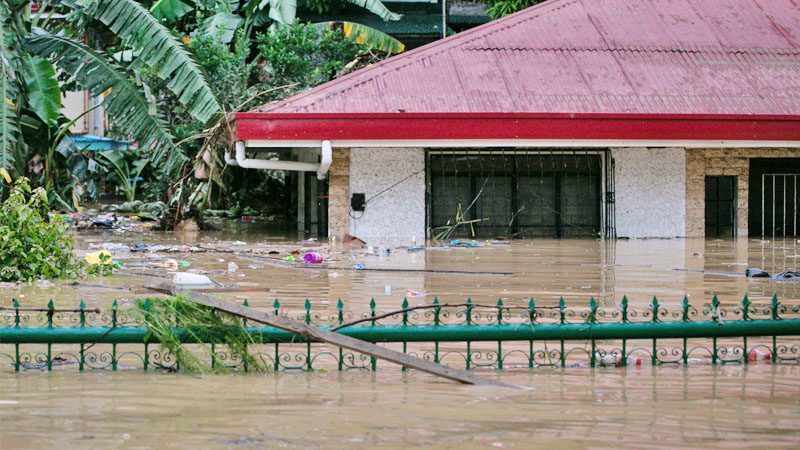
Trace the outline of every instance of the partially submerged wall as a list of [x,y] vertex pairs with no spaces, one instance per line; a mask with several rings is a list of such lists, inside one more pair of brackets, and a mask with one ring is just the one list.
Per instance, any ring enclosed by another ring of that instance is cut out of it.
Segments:
[[349,230],[349,217],[350,203],[349,199],[350,167],[350,149],[344,149],[338,148],[332,150],[332,163],[328,175],[329,186],[328,189],[328,233],[329,237],[334,238],[340,241]]
[[751,158],[795,158],[800,157],[800,149],[792,148],[776,148],[772,149],[686,149],[686,235],[692,237],[705,237],[705,176],[737,176],[736,227],[736,237],[747,237],[749,233],[748,227],[749,205],[749,175]]
[[382,243],[389,245],[409,245],[414,235],[421,244],[425,238],[425,195],[426,189],[425,178],[425,150],[420,148],[354,148],[350,150],[349,185],[350,194],[364,193],[367,200],[365,211],[361,212],[350,211],[350,234],[359,238],[371,245]]
[[611,153],[614,160],[614,181],[617,236],[635,238],[659,237],[664,238],[685,236],[686,200],[686,165],[685,150],[681,148],[614,148]]

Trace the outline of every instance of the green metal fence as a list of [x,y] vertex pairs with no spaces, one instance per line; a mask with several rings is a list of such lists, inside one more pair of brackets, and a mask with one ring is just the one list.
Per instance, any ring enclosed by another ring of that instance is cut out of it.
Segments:
[[[271,311],[363,340],[386,345],[434,362],[471,369],[493,369],[614,365],[645,364],[748,364],[761,360],[773,363],[800,363],[800,305],[782,305],[776,295],[766,304],[752,304],[746,295],[739,304],[722,304],[717,297],[695,309],[686,297],[674,310],[664,307],[655,297],[646,309],[630,309],[627,297],[615,309],[601,308],[592,297],[585,309],[568,308],[563,298],[551,306],[538,306],[532,298],[525,304],[508,304],[500,300],[491,305],[466,302],[455,304],[440,303],[437,298],[431,304],[412,306],[405,299],[397,312],[378,311],[373,299],[367,312],[357,314],[346,310],[341,299],[332,313],[315,310],[307,299],[303,311],[286,311],[276,299]],[[16,301],[4,308],[0,330],[0,360],[7,359],[4,370],[53,370],[57,368],[98,369],[179,370],[175,359],[139,322],[132,310],[120,309],[115,301],[109,310],[87,309],[82,301],[76,309],[56,309],[51,300],[46,308],[24,308]],[[253,326],[242,319],[253,344],[247,348],[272,370],[362,369],[376,370],[378,362],[369,356],[306,340],[301,336],[269,327]],[[229,354],[220,336],[176,327],[175,331],[183,347],[210,349],[209,367],[249,371],[247,363]]]

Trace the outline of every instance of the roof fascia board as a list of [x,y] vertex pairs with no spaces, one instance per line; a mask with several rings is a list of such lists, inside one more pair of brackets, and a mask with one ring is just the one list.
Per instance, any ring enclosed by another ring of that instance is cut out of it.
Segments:
[[570,114],[510,113],[404,113],[362,114],[304,114],[236,113],[235,118],[237,140],[282,141],[437,141],[445,140],[458,141],[654,141],[708,142],[737,141],[757,142],[766,141],[800,141],[800,116],[766,115],[753,116],[745,115]]
[[[451,140],[332,140],[331,145],[335,148],[579,148],[583,149],[590,148],[606,149],[611,148],[796,148],[800,149],[800,140],[792,141],[737,141],[715,140],[557,140],[516,139],[512,140]],[[244,140],[246,148],[318,148],[322,145],[320,140],[255,140]]]

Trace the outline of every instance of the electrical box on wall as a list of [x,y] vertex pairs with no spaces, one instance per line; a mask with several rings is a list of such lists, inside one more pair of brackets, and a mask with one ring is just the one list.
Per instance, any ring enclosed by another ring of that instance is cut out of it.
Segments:
[[365,210],[365,205],[366,201],[364,193],[354,193],[351,197],[351,207],[353,211],[361,212]]

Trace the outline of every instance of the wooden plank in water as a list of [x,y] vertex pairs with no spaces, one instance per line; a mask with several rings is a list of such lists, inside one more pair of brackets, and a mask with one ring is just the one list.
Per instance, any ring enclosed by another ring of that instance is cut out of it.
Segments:
[[518,386],[479,376],[467,371],[434,363],[397,351],[380,346],[274,314],[259,311],[221,300],[209,295],[188,290],[162,286],[154,287],[155,290],[170,292],[177,295],[181,295],[197,303],[244,318],[303,336],[316,341],[328,343],[351,350],[356,351],[406,367],[465,384],[519,388]]

